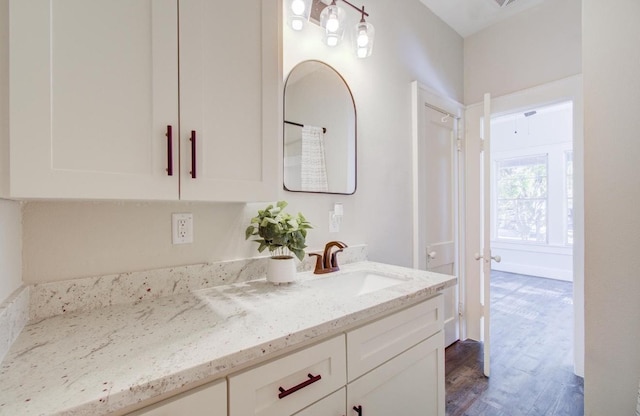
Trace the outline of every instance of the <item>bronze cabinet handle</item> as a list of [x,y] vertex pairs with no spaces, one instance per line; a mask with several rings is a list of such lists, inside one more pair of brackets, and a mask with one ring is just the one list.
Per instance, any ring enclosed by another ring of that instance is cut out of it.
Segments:
[[308,375],[308,379],[301,383],[287,390],[286,391],[283,387],[279,387],[279,391],[278,398],[281,399],[293,393],[314,383],[322,379],[320,374],[315,376],[309,373]]
[[192,178],[195,179],[197,175],[196,174],[196,148],[197,150],[196,143],[196,131],[192,129],[190,138],[191,144],[191,169],[190,173]]
[[173,176],[173,146],[172,127],[171,125],[167,125],[166,135],[167,139],[167,169],[166,169],[168,176]]

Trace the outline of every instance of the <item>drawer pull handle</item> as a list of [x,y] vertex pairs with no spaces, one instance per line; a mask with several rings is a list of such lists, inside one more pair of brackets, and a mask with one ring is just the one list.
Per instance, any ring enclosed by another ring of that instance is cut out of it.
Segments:
[[167,169],[166,169],[168,176],[173,176],[173,147],[172,126],[167,124],[167,130],[166,134],[167,140]]
[[358,405],[360,406],[354,406],[353,409],[356,413],[357,411],[358,416],[362,416],[363,412],[362,414],[362,406]]
[[314,383],[322,379],[320,374],[315,376],[309,373],[308,375],[309,379],[287,390],[286,391],[283,387],[279,387],[280,394],[278,394],[279,400],[293,393]]

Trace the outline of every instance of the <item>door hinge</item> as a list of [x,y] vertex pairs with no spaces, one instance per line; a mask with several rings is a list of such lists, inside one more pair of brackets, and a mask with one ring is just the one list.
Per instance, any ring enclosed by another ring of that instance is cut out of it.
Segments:
[[458,307],[458,315],[459,317],[463,317],[464,311],[464,306],[462,302],[459,302]]
[[483,152],[485,148],[484,143],[485,145],[485,141],[484,139],[480,139],[480,151]]
[[460,152],[462,151],[462,139],[458,138],[456,141],[456,143],[457,151]]

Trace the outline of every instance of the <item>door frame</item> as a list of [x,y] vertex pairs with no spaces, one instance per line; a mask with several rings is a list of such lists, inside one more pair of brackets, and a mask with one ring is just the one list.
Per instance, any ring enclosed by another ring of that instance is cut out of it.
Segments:
[[464,201],[465,195],[464,179],[465,175],[464,136],[465,138],[464,119],[465,106],[458,102],[437,92],[418,81],[413,81],[411,85],[412,97],[412,267],[418,269],[420,256],[427,253],[420,253],[421,226],[419,200],[419,181],[420,177],[419,156],[422,149],[421,139],[423,131],[423,114],[421,110],[426,106],[454,117],[457,122],[457,132],[458,154],[455,162],[456,170],[454,177],[456,184],[454,203],[454,220],[455,251],[458,299],[457,311],[458,310],[460,340],[466,338],[466,330],[465,317],[462,311],[465,286],[464,272],[465,268],[463,264],[465,245]]
[[[498,97],[491,97],[491,115],[495,116],[533,107],[548,105],[564,101],[573,101],[573,119],[574,137],[573,141],[574,163],[574,244],[573,248],[574,324],[574,373],[579,376],[584,376],[584,162],[584,140],[582,84],[582,75],[579,74],[531,88]],[[467,133],[465,137],[467,185],[466,210],[469,214],[466,218],[465,242],[466,254],[480,251],[480,233],[477,216],[479,211],[479,197],[471,194],[477,192],[478,185],[471,184],[470,180],[478,177],[477,165],[480,146],[479,133],[471,130],[471,126],[477,127],[477,121],[471,120],[470,113],[480,113],[477,108],[482,106],[482,102],[467,106],[466,119]],[[468,338],[480,341],[482,310],[479,306],[481,294],[478,263],[471,254],[460,265],[465,268],[466,279],[464,304],[465,320]]]

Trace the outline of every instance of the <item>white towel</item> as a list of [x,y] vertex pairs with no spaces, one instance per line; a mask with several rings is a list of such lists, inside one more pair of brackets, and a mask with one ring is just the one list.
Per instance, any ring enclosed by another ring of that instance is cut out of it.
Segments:
[[328,184],[325,159],[325,155],[323,137],[323,131],[321,127],[309,126],[302,127],[301,183],[303,191],[324,192],[328,192]]

